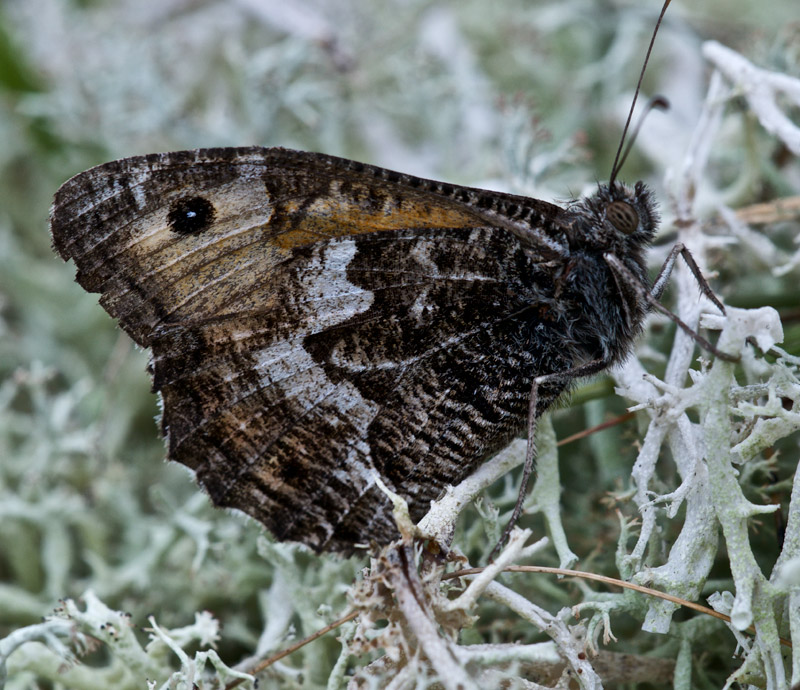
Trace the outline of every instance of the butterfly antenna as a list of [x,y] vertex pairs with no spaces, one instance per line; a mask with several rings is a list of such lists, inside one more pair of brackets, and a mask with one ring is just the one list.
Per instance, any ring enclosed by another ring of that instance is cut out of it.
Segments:
[[624,153],[620,157],[619,150],[617,155],[619,160],[615,162],[615,166],[612,172],[612,178],[609,186],[613,185],[614,180],[618,171],[623,167],[634,144],[647,115],[654,109],[663,110],[668,110],[670,106],[669,102],[664,96],[656,95],[649,100],[645,107],[644,111],[640,117],[628,140]]
[[631,105],[616,154],[609,183],[609,187],[613,187],[617,175],[630,149],[630,145],[622,157],[622,153],[627,134],[645,73],[656,37],[666,11],[671,1],[672,0],[665,0],[656,24],[649,44]]

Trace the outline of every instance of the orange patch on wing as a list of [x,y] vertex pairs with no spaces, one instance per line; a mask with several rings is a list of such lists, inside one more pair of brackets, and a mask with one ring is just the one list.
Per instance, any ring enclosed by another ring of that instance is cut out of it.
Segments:
[[384,191],[368,196],[365,187],[346,197],[335,194],[317,199],[302,210],[298,207],[289,208],[284,220],[290,227],[287,231],[278,233],[272,240],[278,247],[289,249],[306,245],[330,238],[409,228],[427,229],[472,226],[476,224],[476,217],[467,210],[458,207],[447,199],[441,199],[439,204],[432,204],[428,198],[424,200],[409,195],[398,197]]

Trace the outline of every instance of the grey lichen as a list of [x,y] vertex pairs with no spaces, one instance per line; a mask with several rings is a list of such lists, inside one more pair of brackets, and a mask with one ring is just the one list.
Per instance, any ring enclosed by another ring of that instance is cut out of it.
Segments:
[[[800,531],[798,330],[787,318],[782,351],[775,311],[751,309],[770,304],[791,318],[800,300],[796,189],[800,186],[795,109],[800,102],[793,2],[711,1],[705,21],[680,3],[670,9],[647,80],[673,99],[673,111],[648,116],[625,176],[646,175],[662,201],[664,241],[651,251],[654,270],[674,240],[686,243],[729,308],[725,317],[699,295],[694,277],[679,265],[666,301],[688,325],[718,333],[717,347],[742,358],[736,367],[712,357],[654,315],[634,357],[611,374],[618,396],[602,379],[573,392],[573,404],[539,423],[540,475],[519,530],[487,574],[443,581],[443,571],[484,563],[514,503],[525,441],[517,442],[435,503],[415,531],[444,542],[454,535],[449,559],[404,543],[370,562],[317,557],[290,544],[276,544],[242,516],[215,511],[181,468],[164,464],[142,352],[135,351],[50,252],[45,220],[52,193],[68,175],[107,159],[148,151],[246,143],[292,146],[342,155],[426,176],[563,201],[606,175],[657,8],[599,6],[595,3],[376,2],[65,2],[30,0],[2,6],[0,64],[0,567],[0,686],[23,690],[49,683],[65,688],[220,688],[239,679],[247,689],[255,662],[324,626],[352,607],[360,614],[347,629],[318,640],[261,674],[262,688],[446,687],[516,683],[516,688],[646,682],[682,688],[743,684],[776,689],[800,682]],[[538,576],[499,574],[500,564],[521,562],[569,565],[626,579],[712,606],[731,615],[731,626],[703,617],[679,619],[671,602]],[[636,409],[636,422],[557,451],[550,423],[561,437],[621,412],[626,404]],[[702,45],[694,28],[712,25],[717,42]],[[783,540],[772,520],[785,514]],[[790,653],[778,637],[796,642]]]

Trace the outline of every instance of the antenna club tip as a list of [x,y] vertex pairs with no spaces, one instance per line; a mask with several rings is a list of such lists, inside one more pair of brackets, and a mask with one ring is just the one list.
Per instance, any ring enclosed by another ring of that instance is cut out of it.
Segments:
[[669,101],[663,94],[659,94],[652,97],[650,104],[651,107],[662,111],[667,111],[672,107]]

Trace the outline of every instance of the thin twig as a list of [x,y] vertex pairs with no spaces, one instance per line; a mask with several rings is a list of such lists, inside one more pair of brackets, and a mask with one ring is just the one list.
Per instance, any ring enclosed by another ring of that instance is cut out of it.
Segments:
[[615,418],[576,433],[561,440],[557,444],[558,447],[571,443],[606,429],[623,423],[629,420],[635,416],[635,412],[628,412]]
[[[659,598],[719,619],[727,623],[731,623],[730,617],[711,608],[666,593],[633,583],[602,575],[583,571],[543,566],[505,566],[503,572],[516,572],[554,574],[569,577],[576,577],[600,582],[628,589]],[[345,616],[335,621],[300,641],[263,661],[248,673],[252,675],[259,673],[283,658],[347,622],[356,618],[359,612],[353,611]],[[476,567],[443,574],[442,581],[481,574],[486,568]],[[231,690],[242,683],[243,679],[238,679],[226,686],[225,690]],[[791,648],[792,643],[784,638],[778,638],[784,646]],[[755,635],[755,626],[750,626],[746,631]]]
[[[259,673],[280,660],[338,627],[356,618],[359,612],[355,610],[333,622],[305,638],[259,663],[256,667],[249,671],[250,675],[255,675]],[[242,683],[244,679],[239,679],[227,685],[225,690],[231,690]]]
[[[669,601],[730,623],[730,617],[705,606],[656,590],[629,582],[594,573],[553,567],[539,566],[507,566],[503,571],[510,572],[545,573],[592,580],[629,589]],[[444,574],[442,580],[454,579],[459,577],[480,574],[485,568],[470,568]],[[782,644],[788,647],[792,647],[792,642],[783,638],[779,638]],[[751,626],[746,630],[755,636],[756,631],[754,626]]]

